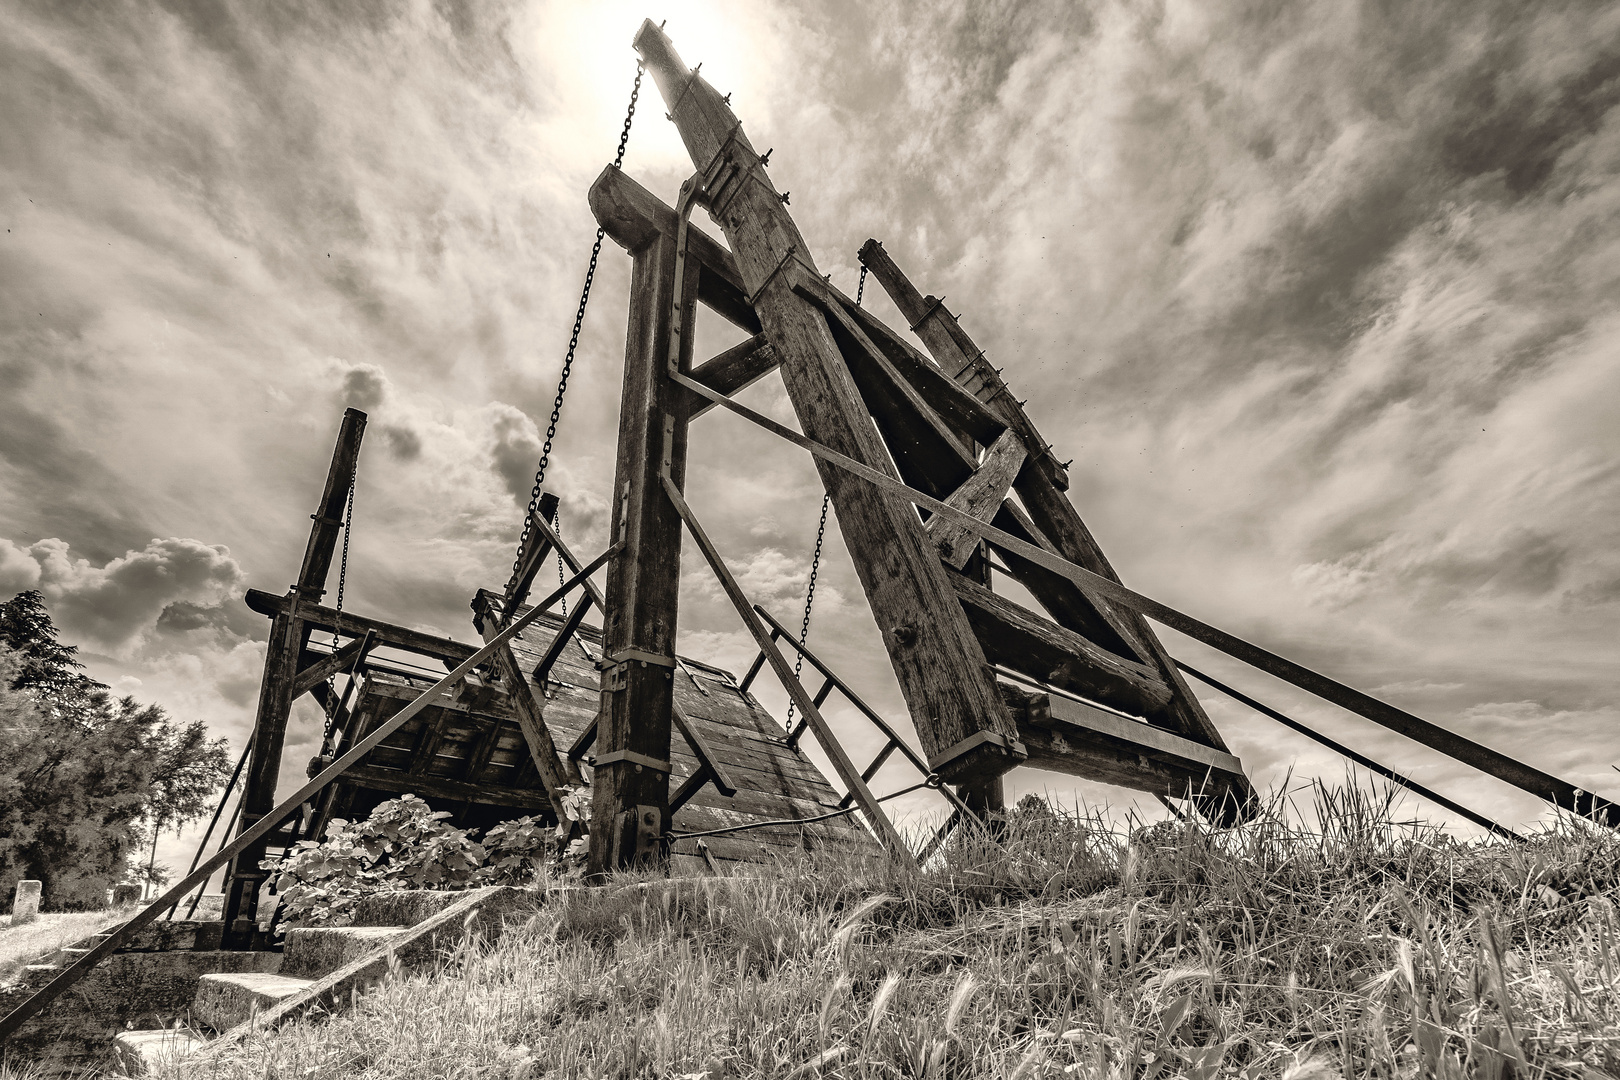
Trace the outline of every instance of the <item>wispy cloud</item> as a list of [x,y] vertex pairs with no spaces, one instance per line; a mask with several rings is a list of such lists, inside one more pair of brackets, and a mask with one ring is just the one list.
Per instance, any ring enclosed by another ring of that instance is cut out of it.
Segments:
[[[826,272],[853,289],[858,245],[876,235],[924,290],[946,296],[1073,466],[1075,500],[1129,584],[1535,761],[1569,770],[1612,729],[1614,627],[1620,607],[1620,310],[1620,11],[1584,4],[1056,3],[730,4],[670,4],[668,32],[733,99]],[[612,152],[635,61],[627,45],[645,11],[627,4],[161,5],[67,7],[11,1],[0,53],[0,471],[0,582],[57,582],[65,625],[145,691],[243,727],[258,633],[224,595],[248,584],[280,591],[294,572],[342,406],[371,413],[356,508],[349,601],[390,619],[465,634],[469,593],[505,580],[594,228],[582,192]],[[708,417],[694,442],[689,492],[734,569],[782,615],[802,604],[820,489],[809,462],[726,417]],[[582,548],[606,540],[628,266],[605,250],[548,479]],[[903,711],[852,567],[833,528],[811,637],[887,712]],[[625,167],[668,199],[692,167],[647,82]],[[735,616],[689,556],[682,641],[742,654]],[[1293,762],[1332,764],[1263,722],[1212,704],[1264,781]],[[1376,754],[1428,769],[1456,795],[1492,798],[1496,790],[1328,709],[1317,718]],[[766,381],[748,399],[786,420],[791,405]],[[157,565],[176,567],[166,592],[139,579]],[[704,323],[704,352],[736,340]],[[184,657],[208,696],[187,697]],[[899,322],[875,285],[867,304]]]

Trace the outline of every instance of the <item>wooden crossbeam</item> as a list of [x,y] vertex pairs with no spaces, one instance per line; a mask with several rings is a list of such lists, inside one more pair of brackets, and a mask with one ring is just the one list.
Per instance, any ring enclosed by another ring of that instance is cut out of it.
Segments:
[[[335,632],[348,637],[363,637],[369,630],[376,635],[376,645],[396,648],[456,664],[476,651],[474,647],[447,637],[437,637],[397,625],[318,605],[302,603],[297,606],[297,616],[309,630],[316,632]],[[291,613],[294,607],[287,597],[249,588],[243,597],[248,607],[258,613],[273,617]]]
[[1170,698],[1171,689],[1153,668],[1115,656],[1075,633],[1046,620],[961,574],[953,574],[950,580],[990,660],[1037,679],[1132,714],[1146,717],[1158,711]]
[[1031,767],[1082,776],[1128,788],[1171,797],[1192,797],[1201,810],[1219,818],[1221,803],[1245,795],[1242,765],[1235,757],[1165,730],[1054,694],[1027,691],[1003,683],[1003,691],[1015,705],[1022,738],[1030,750]]
[[[728,397],[739,392],[774,370],[780,363],[779,356],[763,334],[758,334],[722,352],[693,369],[690,376]],[[714,408],[713,403],[694,395],[690,395],[686,405],[691,420]]]
[[[1009,429],[990,447],[978,469],[944,500],[955,508],[976,518],[990,520],[1000,508],[1027,456],[1021,440]],[[928,529],[945,563],[960,572],[978,547],[979,537],[940,517],[928,522]]]
[[527,597],[533,582],[551,549],[551,545],[544,532],[533,525],[536,520],[549,521],[554,518],[558,502],[557,496],[549,492],[542,492],[535,508],[530,510],[526,543],[518,554],[515,574],[505,593],[501,614],[502,620],[508,620]]
[[[588,197],[593,214],[609,235],[629,252],[641,250],[661,235],[674,238],[677,228],[675,211],[620,170],[609,165],[591,186]],[[689,230],[687,258],[697,269],[697,298],[727,320],[755,335],[761,331],[761,325],[752,307],[738,267],[731,253],[700,230]]]
[[363,662],[365,654],[375,641],[375,635],[369,632],[363,636],[349,642],[337,650],[312,662],[300,670],[293,681],[292,696],[294,700],[358,662]]

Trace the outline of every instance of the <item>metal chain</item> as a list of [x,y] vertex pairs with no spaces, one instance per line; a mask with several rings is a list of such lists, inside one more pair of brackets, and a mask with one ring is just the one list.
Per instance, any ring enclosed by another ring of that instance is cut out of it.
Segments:
[[[520,538],[507,593],[515,586],[521,571],[522,554],[533,532],[532,518],[540,497],[552,449],[603,242],[606,231],[600,226],[596,232],[582,291],[565,356]],[[632,92],[612,167],[617,169],[622,167],[644,72],[644,64],[638,60]]]
[[[807,593],[799,639],[799,643],[801,647],[806,643],[811,617],[813,603],[823,548],[831,493],[825,493],[821,509],[816,540],[807,587]],[[796,681],[801,676],[804,659],[803,651],[798,651],[795,663],[794,674]],[[791,728],[795,704],[790,700],[787,712],[787,725]]]
[[857,295],[855,301],[857,307],[861,306],[865,283],[870,269],[864,264],[861,269],[858,285]]
[[[556,553],[559,588],[567,584],[564,570],[564,563],[561,548],[559,543]],[[554,514],[552,525],[558,540],[561,541],[560,504]],[[567,599],[565,595],[560,597],[561,615],[565,620],[567,616]]]

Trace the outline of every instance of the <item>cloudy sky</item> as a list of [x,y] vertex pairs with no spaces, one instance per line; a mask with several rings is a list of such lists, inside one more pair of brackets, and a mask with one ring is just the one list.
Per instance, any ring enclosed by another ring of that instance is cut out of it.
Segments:
[[[245,587],[284,591],[295,572],[343,406],[371,414],[358,483],[348,608],[470,639],[470,593],[505,581],[594,228],[584,193],[612,152],[634,72],[633,33],[649,15],[732,101],[833,281],[853,292],[859,244],[877,236],[923,290],[947,295],[1073,469],[1072,497],[1129,585],[1582,785],[1616,794],[1620,602],[1620,9],[1611,4],[1130,2],[813,4],[709,3],[29,4],[0,0],[0,597],[38,587],[98,678],[239,741],[250,724],[268,623],[241,604]],[[716,414],[695,431],[691,499],[751,592],[787,619],[802,602],[820,492],[807,456]],[[550,474],[568,534],[593,551],[605,540],[629,259],[607,245]],[[1506,822],[1535,820],[1537,802],[1166,632],[1171,651]],[[811,636],[877,704],[900,706],[851,566],[834,529]],[[1333,755],[1211,694],[1205,702],[1259,782],[1344,773]],[[691,167],[648,79],[624,167],[670,202]],[[735,669],[751,654],[723,598],[689,560],[682,649]],[[1129,794],[1026,770],[1012,788],[1131,805]],[[316,729],[306,700],[288,747],[288,775],[301,775]],[[747,392],[757,408],[792,415],[774,377]],[[730,345],[734,331],[704,324],[699,349]]]

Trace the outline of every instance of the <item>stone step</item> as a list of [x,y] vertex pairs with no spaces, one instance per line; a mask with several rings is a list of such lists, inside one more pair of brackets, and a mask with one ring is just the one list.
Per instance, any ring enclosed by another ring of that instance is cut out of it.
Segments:
[[449,907],[467,894],[457,891],[431,890],[402,890],[366,896],[359,900],[354,911],[347,921],[347,925],[359,927],[400,926],[413,926]]
[[93,948],[85,946],[67,946],[58,950],[61,963],[69,965],[91,952]]
[[306,989],[313,983],[312,979],[273,974],[250,973],[204,975],[199,979],[192,1005],[192,1015],[194,1020],[218,1032],[227,1031]]
[[305,927],[291,929],[286,933],[281,974],[309,978],[318,978],[396,939],[404,938],[410,927],[393,926]]
[[130,1030],[119,1033],[114,1037],[113,1046],[114,1058],[123,1075],[130,1077],[142,1077],[156,1074],[166,1066],[184,1057],[205,1044],[207,1040],[197,1033],[183,1028],[174,1029]]

